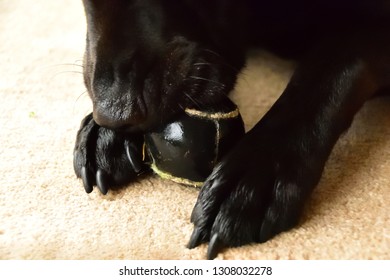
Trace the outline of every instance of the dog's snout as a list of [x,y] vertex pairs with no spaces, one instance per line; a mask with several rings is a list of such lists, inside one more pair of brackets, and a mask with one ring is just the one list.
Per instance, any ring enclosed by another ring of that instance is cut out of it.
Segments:
[[110,128],[114,129],[122,127],[126,125],[126,120],[116,118],[111,115],[103,110],[99,110],[97,109],[93,111],[93,117],[94,119],[97,124],[103,127]]
[[119,105],[108,105],[103,102],[94,105],[93,113],[93,117],[96,123],[101,126],[106,128],[115,129],[128,128],[133,126],[137,126],[145,121],[145,114],[143,109],[139,106],[135,104],[129,104],[123,103]]
[[89,74],[91,87],[90,94],[93,101],[93,118],[98,125],[111,129],[119,129],[124,127],[137,126],[145,121],[146,115],[146,107],[144,102],[143,89],[143,83],[134,73],[130,68],[131,64],[127,61],[123,62],[111,61],[101,59],[96,61],[92,70]]

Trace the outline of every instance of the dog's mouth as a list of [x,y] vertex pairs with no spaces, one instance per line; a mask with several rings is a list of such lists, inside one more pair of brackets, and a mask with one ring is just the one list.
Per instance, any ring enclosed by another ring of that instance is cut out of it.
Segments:
[[162,54],[156,55],[154,59],[146,59],[154,62],[143,65],[143,56],[132,58],[131,65],[119,66],[99,66],[97,62],[86,62],[85,83],[93,102],[93,116],[98,125],[111,129],[129,132],[147,131],[168,122],[187,108],[200,108],[218,103],[224,96],[232,90],[238,72],[235,67],[226,62],[224,58],[216,52],[208,48],[201,48],[195,43],[178,38],[167,46]]

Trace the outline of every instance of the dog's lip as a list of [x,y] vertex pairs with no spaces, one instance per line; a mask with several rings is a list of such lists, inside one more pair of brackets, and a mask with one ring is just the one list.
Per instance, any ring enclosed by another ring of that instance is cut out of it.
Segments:
[[145,133],[152,130],[159,125],[151,122],[145,122],[143,123],[142,123],[134,125],[126,125],[114,128],[108,128],[114,130],[120,133],[128,134],[137,133]]
[[138,125],[127,125],[115,127],[111,127],[103,126],[104,127],[107,129],[109,129],[117,132],[121,134],[126,134],[139,133],[141,132],[142,134],[145,130],[142,124]]

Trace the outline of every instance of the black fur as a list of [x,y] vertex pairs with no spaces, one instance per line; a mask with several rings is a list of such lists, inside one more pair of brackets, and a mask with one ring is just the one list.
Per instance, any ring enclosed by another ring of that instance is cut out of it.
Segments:
[[84,0],[88,26],[85,60],[85,83],[93,102],[93,118],[88,116],[79,131],[75,150],[75,173],[82,178],[88,192],[96,183],[104,193],[112,186],[126,184],[134,178],[128,170],[124,140],[138,141],[141,133],[167,121],[191,104],[215,104],[233,89],[238,74],[245,64],[245,50],[255,45],[298,60],[299,64],[286,89],[269,111],[230,153],[220,162],[201,190],[191,218],[195,228],[188,247],[192,248],[204,242],[209,242],[208,258],[214,258],[220,249],[226,246],[238,246],[254,242],[265,242],[275,235],[296,225],[306,200],[319,180],[327,159],[337,139],[350,125],[355,114],[367,100],[380,92],[386,92],[390,84],[390,2],[386,0],[323,0],[319,1],[297,0],[266,1],[262,0],[163,0]]

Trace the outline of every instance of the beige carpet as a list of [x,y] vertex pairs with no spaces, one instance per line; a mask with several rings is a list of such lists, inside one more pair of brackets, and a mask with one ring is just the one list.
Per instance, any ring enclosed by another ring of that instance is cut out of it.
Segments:
[[[1,0],[0,5],[0,209],[0,259],[204,259],[207,246],[190,250],[185,247],[192,230],[189,217],[197,195],[197,190],[185,187],[154,177],[129,185],[126,189],[103,196],[96,191],[88,196],[73,173],[72,152],[75,136],[81,118],[91,110],[91,104],[85,93],[79,66],[83,51],[85,26],[81,1],[54,1],[40,0],[29,2],[21,0]],[[337,145],[326,167],[325,173],[308,206],[300,227],[280,235],[267,243],[226,250],[219,258],[226,259],[390,259],[390,97],[384,97],[369,102],[357,116],[352,127]],[[233,98],[239,104],[248,129],[265,113],[284,88],[292,70],[292,65],[262,52],[255,52],[250,55],[248,66],[242,75]]]

